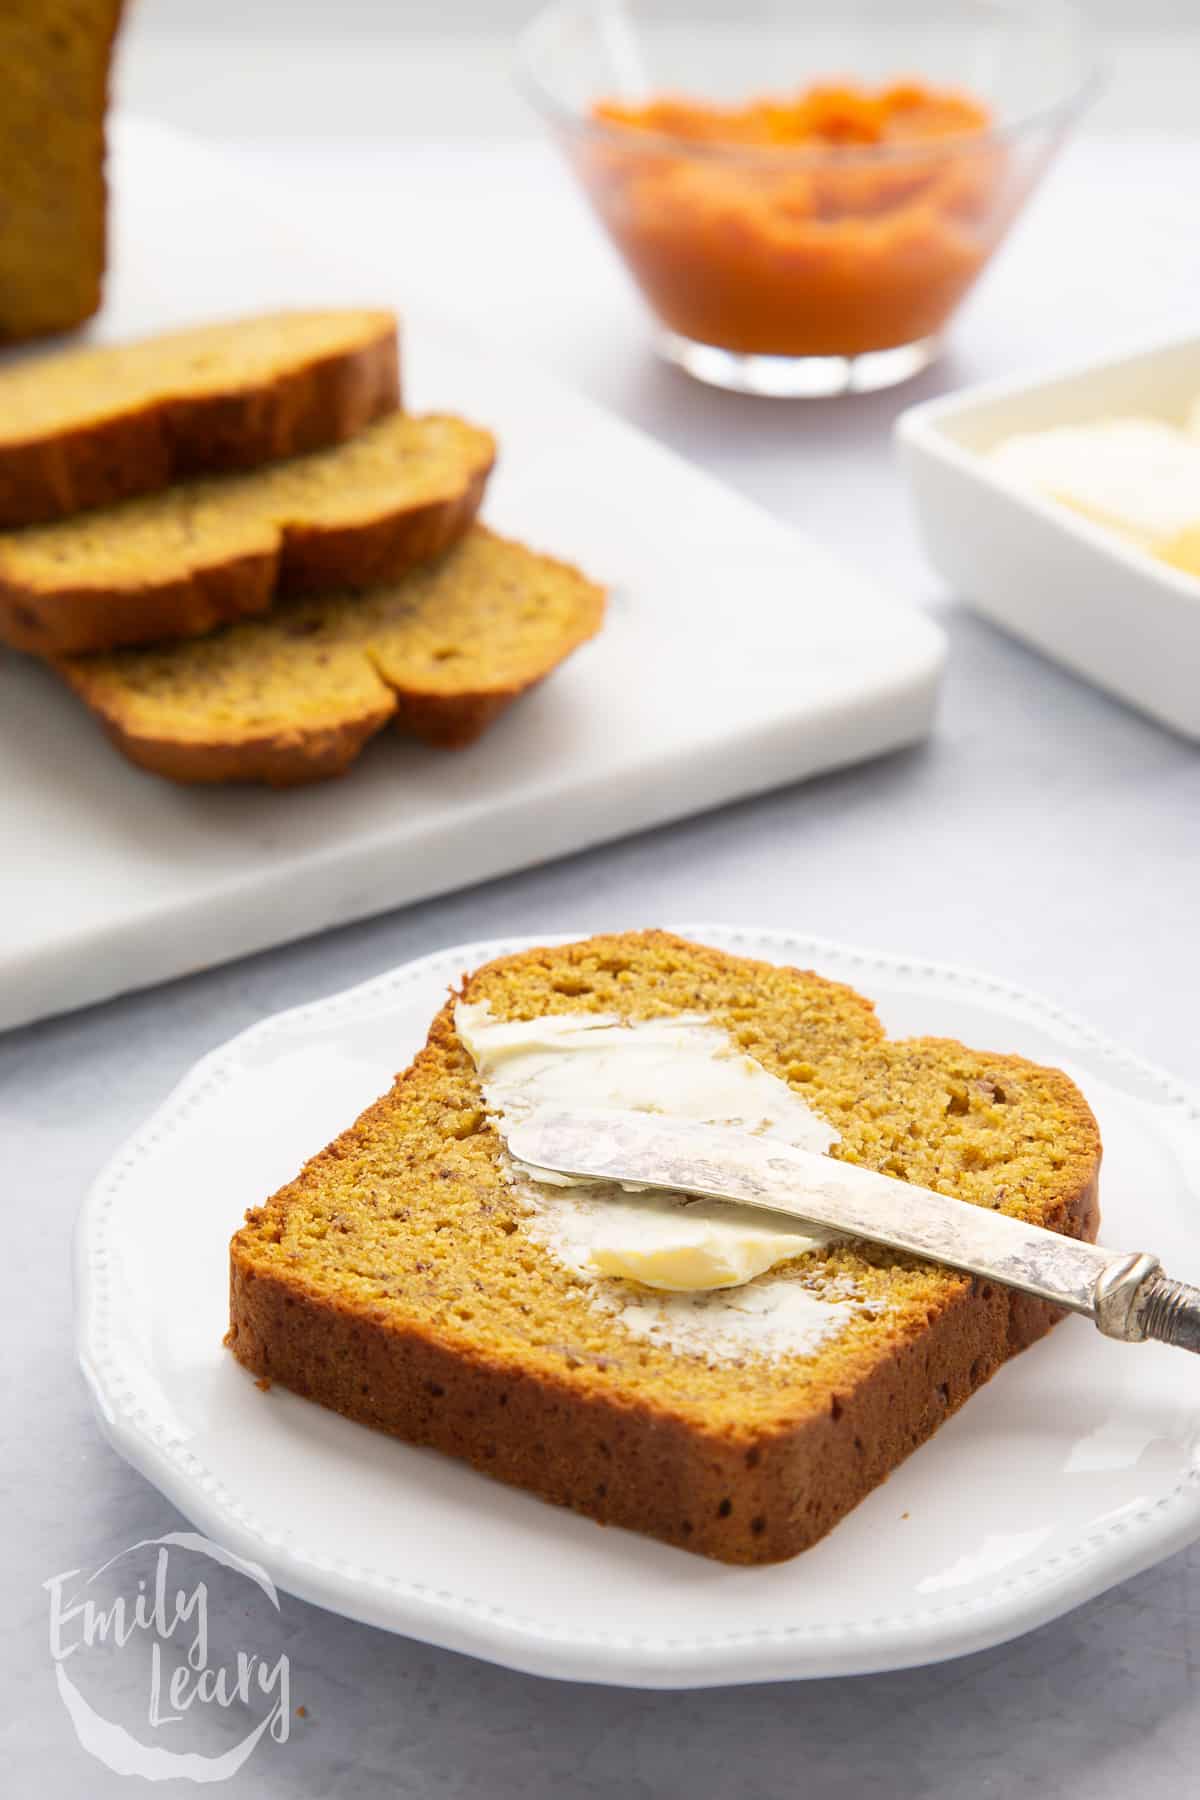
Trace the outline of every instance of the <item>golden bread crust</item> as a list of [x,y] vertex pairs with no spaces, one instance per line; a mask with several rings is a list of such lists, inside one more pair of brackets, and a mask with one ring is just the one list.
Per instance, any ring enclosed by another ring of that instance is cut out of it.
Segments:
[[[14,648],[50,659],[201,636],[235,620],[267,612],[276,600],[339,587],[364,587],[400,577],[419,564],[443,554],[474,523],[495,459],[495,440],[462,422],[439,419],[403,422],[408,429],[460,427],[465,441],[452,489],[431,499],[411,499],[398,478],[395,492],[380,494],[356,517],[338,522],[304,514],[302,503],[279,521],[251,518],[239,533],[236,511],[256,482],[265,486],[278,477],[275,469],[239,477],[229,487],[228,544],[190,545],[185,559],[165,548],[156,567],[134,567],[123,580],[95,580],[78,550],[73,561],[87,578],[83,583],[55,566],[48,539],[70,545],[74,533],[108,524],[119,546],[122,513],[91,515],[32,535],[45,545],[34,579],[27,550],[30,533],[0,543],[0,638]],[[220,525],[222,494],[206,492],[211,516]],[[173,489],[163,496],[164,510],[177,495],[183,510],[193,491]],[[324,452],[319,461],[335,476],[340,451]]]
[[[190,476],[255,467],[343,441],[400,404],[398,329],[393,314],[381,311],[346,312],[345,342],[320,354],[302,354],[290,365],[285,354],[258,375],[233,374],[225,385],[217,372],[208,391],[173,392],[170,340],[165,338],[160,389],[131,403],[121,396],[118,373],[109,410],[26,430],[11,424],[0,432],[0,528],[14,528],[61,518],[154,491]],[[239,323],[233,322],[209,333],[217,343],[221,332],[236,346]],[[280,339],[286,338],[289,315],[279,315]],[[4,412],[5,388],[0,380],[0,417]],[[20,371],[27,384],[32,369]]]
[[0,342],[15,342],[70,330],[92,316],[100,306],[107,245],[106,119],[114,41],[122,13],[122,0],[8,0],[0,10],[0,67],[7,71],[0,127]]
[[[95,714],[115,746],[141,768],[180,783],[261,782],[278,787],[300,785],[343,773],[373,736],[390,723],[436,747],[453,750],[473,743],[507,707],[540,682],[601,627],[605,593],[575,569],[472,524],[442,558],[382,586],[293,602],[207,638],[159,647],[55,660],[54,667]],[[260,669],[275,680],[272,700],[263,700]],[[236,686],[239,709],[229,702]],[[438,641],[453,630],[454,643]]]

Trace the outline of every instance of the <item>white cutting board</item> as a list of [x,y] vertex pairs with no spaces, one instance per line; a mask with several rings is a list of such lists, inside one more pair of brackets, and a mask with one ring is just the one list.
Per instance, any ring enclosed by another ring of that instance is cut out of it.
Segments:
[[229,158],[158,127],[123,120],[114,136],[115,248],[107,304],[96,336],[113,337],[266,306],[342,300],[394,304],[405,314],[406,402],[415,409],[459,409],[497,431],[502,458],[485,506],[488,521],[580,564],[611,589],[604,633],[465,753],[437,753],[385,733],[345,779],[298,791],[179,789],[134,769],[106,747],[87,712],[38,664],[0,651],[0,1028],[111,996],[896,748],[927,733],[945,648],[938,629],[645,436],[539,374],[496,355],[408,289],[401,244],[366,244],[360,269],[329,268],[316,229],[307,240],[284,216],[296,197],[272,195]]

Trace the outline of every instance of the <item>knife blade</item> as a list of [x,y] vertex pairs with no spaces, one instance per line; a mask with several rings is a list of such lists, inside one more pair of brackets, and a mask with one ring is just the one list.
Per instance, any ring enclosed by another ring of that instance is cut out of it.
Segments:
[[775,1212],[846,1235],[863,1239],[993,1281],[1089,1317],[1105,1335],[1131,1342],[1152,1338],[1200,1353],[1200,1289],[1167,1278],[1157,1258],[1146,1252],[1119,1253],[866,1168],[745,1131],[626,1110],[543,1108],[506,1130],[509,1155],[530,1170],[670,1190]]

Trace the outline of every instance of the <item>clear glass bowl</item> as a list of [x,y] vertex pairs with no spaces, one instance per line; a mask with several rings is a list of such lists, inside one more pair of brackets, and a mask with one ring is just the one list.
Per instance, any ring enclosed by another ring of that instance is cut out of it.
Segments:
[[[555,0],[528,26],[519,46],[518,79],[544,116],[657,319],[663,354],[702,380],[737,391],[792,396],[864,391],[908,379],[936,356],[944,328],[1003,238],[1098,82],[1087,33],[1076,13],[1058,0],[694,0],[687,10],[675,0]],[[987,110],[984,128],[944,127],[942,135],[855,143],[854,96],[847,100],[846,141],[828,145],[699,141],[595,115],[600,101],[632,106],[666,96],[725,106],[848,84],[874,89],[915,85],[964,93]]]

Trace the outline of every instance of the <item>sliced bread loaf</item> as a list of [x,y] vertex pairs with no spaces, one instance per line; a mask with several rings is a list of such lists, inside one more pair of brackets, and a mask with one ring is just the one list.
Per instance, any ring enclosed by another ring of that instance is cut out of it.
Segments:
[[283,787],[341,773],[389,721],[436,746],[451,748],[471,743],[501,711],[601,627],[604,593],[573,568],[476,526],[440,560],[380,586],[285,602],[264,618],[244,621],[209,636],[159,648],[59,659],[56,668],[99,718],[118,747],[139,766],[181,782],[260,781]]
[[190,475],[249,468],[340,442],[400,404],[396,318],[385,311],[336,310],[274,314],[191,329],[132,344],[74,350],[0,368],[0,528],[21,527],[152,492]]
[[[752,1321],[734,1353],[668,1331],[632,1329],[630,1306],[644,1318],[647,1290],[618,1278],[584,1275],[557,1256],[510,1180],[472,1061],[455,1030],[453,998],[435,1018],[426,1046],[384,1097],[248,1220],[231,1242],[231,1349],[247,1369],[360,1421],[466,1459],[481,1470],[584,1513],[732,1563],[788,1558],[821,1537],[998,1369],[1057,1321],[1053,1308],[994,1286],[847,1240],[807,1252],[736,1292]],[[866,999],[808,972],[737,958],[657,931],[591,939],[504,958],[466,978],[462,997],[502,1020],[599,1013],[630,1020],[703,1014],[841,1135],[831,1154],[1075,1236],[1095,1236],[1100,1140],[1085,1100],[1061,1072],[941,1039],[888,1040]],[[770,1334],[789,1297],[823,1309],[824,1335],[817,1349],[782,1352]],[[752,1298],[769,1278],[776,1307],[757,1346]]]
[[[0,64],[4,95],[0,110],[0,340],[18,340],[71,329],[98,310],[106,258],[105,124],[112,50],[123,0],[5,0],[0,7]],[[0,402],[0,431],[5,409]]]
[[236,618],[266,611],[278,596],[378,583],[444,551],[465,532],[477,512],[496,452],[492,436],[454,417],[416,417],[394,412],[342,445],[242,474],[199,480],[63,521],[0,536],[0,640],[49,657],[199,635]]

